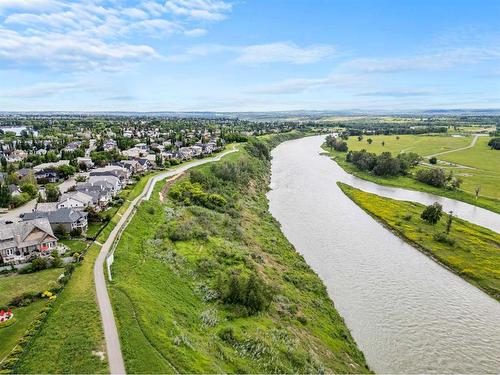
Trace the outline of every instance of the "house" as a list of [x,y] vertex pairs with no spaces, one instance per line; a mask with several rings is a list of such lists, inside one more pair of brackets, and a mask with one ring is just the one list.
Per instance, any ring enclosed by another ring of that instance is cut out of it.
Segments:
[[12,197],[13,196],[17,196],[21,194],[22,192],[18,185],[12,184],[11,183],[8,187],[9,191]]
[[106,175],[102,176],[90,176],[88,180],[88,183],[92,185],[108,185],[106,186],[112,190],[113,196],[117,194],[122,188],[122,183],[121,183],[119,178],[114,176]]
[[35,173],[38,172],[42,171],[46,169],[56,169],[62,166],[66,166],[69,165],[69,160],[61,160],[57,162],[43,163],[38,165],[32,168]]
[[132,174],[143,172],[142,171],[142,167],[137,160],[123,160],[116,163],[116,165],[117,165],[127,169],[131,175]]
[[36,211],[47,212],[51,211],[55,211],[58,209],[57,204],[58,206],[58,202],[38,202],[36,206]]
[[8,155],[6,159],[8,163],[20,162],[21,161],[27,158],[28,154],[23,150],[15,150],[9,155]]
[[73,152],[77,150],[81,147],[82,143],[82,141],[76,141],[68,143],[64,149],[65,151],[69,152]]
[[45,148],[41,148],[35,151],[35,153],[36,155],[41,156],[45,156],[43,155],[47,154],[47,150]]
[[18,178],[22,179],[28,176],[33,173],[33,170],[28,168],[23,168],[16,171],[15,174]]
[[119,165],[109,165],[104,167],[95,169],[90,172],[90,176],[112,176],[117,177],[120,181],[122,185],[125,185],[130,177],[131,173],[128,169]]
[[133,136],[133,132],[130,130],[125,130],[123,133],[123,137],[128,138],[132,138]]
[[77,157],[77,164],[80,166],[84,165],[86,169],[90,169],[94,167],[94,163],[92,162],[91,158],[83,157]]
[[44,184],[45,183],[55,183],[59,181],[59,174],[57,170],[53,168],[47,168],[47,169],[35,172],[35,177],[38,183]]
[[152,161],[146,158],[141,158],[143,159],[138,159],[138,163],[140,164],[142,171],[146,171],[150,170],[154,168],[154,165]]
[[43,256],[49,256],[53,250],[57,249],[57,239],[54,234],[50,224],[47,218],[37,218],[39,219],[27,220],[20,222],[0,222],[0,258],[4,263],[13,264],[22,263]]
[[64,208],[71,208],[77,210],[83,210],[88,207],[93,205],[93,200],[92,196],[82,192],[76,191],[72,191],[66,193],[61,196],[57,205],[57,209]]
[[41,211],[37,211],[26,213],[22,216],[23,221],[45,218],[48,220],[53,231],[57,231],[61,228],[68,233],[76,229],[80,229],[82,233],[86,232],[88,225],[87,216],[86,212],[76,210],[68,208],[61,208],[54,211],[43,212]]
[[110,151],[118,148],[117,146],[117,142],[113,139],[108,139],[103,145],[104,152],[105,151]]
[[84,184],[80,184],[76,186],[76,191],[84,193],[92,197],[92,205],[96,210],[103,209],[108,205],[112,198],[113,194],[112,187],[105,183],[103,184],[90,184],[86,183]]

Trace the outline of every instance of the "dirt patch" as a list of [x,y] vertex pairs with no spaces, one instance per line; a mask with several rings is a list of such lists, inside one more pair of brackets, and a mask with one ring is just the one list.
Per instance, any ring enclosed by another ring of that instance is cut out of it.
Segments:
[[169,189],[175,181],[176,180],[181,177],[185,175],[185,171],[181,173],[176,175],[166,180],[165,184],[164,185],[159,193],[159,199],[162,204],[167,194]]

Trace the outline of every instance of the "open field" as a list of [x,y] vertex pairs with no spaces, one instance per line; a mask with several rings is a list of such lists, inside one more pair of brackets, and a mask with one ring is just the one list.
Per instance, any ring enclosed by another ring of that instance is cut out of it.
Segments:
[[[479,137],[475,146],[469,149],[449,153],[438,156],[438,160],[444,160],[450,162],[460,163],[463,167],[449,165],[441,162],[434,166],[428,164],[417,167],[414,171],[420,168],[434,168],[439,167],[460,177],[463,181],[460,190],[452,191],[434,187],[420,182],[409,176],[387,177],[376,176],[367,172],[358,170],[354,165],[345,161],[345,153],[334,151],[323,147],[342,168],[348,172],[359,177],[382,185],[398,187],[427,192],[459,200],[485,208],[500,214],[500,193],[498,186],[500,179],[500,155],[489,149],[486,145],[490,137]],[[447,136],[402,135],[398,141],[394,136],[373,136],[374,141],[371,146],[365,141],[370,137],[366,135],[362,141],[358,141],[356,137],[350,137],[347,142],[350,150],[359,150],[364,149],[378,154],[384,151],[389,151],[396,155],[401,152],[415,152],[422,155],[447,151],[452,149],[464,147],[462,141],[468,147],[473,137],[455,138]],[[480,197],[475,200],[475,187],[481,185]],[[453,148],[449,146],[448,141],[455,146]],[[380,145],[382,141],[386,142],[385,146]]]
[[95,297],[95,290],[92,271],[94,262],[99,250],[98,245],[92,245],[81,264],[77,267],[63,292],[59,295],[46,320],[40,329],[27,353],[21,359],[16,370],[21,373],[107,373],[107,364],[91,351],[104,352],[104,342],[101,323]]
[[452,223],[451,230],[448,236],[453,243],[440,242],[435,239],[435,235],[445,233],[448,215],[444,214],[440,221],[435,225],[428,224],[419,217],[426,206],[412,202],[394,200],[365,192],[342,183],[338,183],[344,193],[363,209],[398,235],[452,270],[470,283],[477,286],[496,299],[500,301],[500,234],[455,217]]
[[[277,223],[267,211],[266,190],[269,164],[240,152],[219,163],[196,168],[171,188],[197,177],[210,194],[221,194],[228,203],[228,208],[217,210],[191,204],[185,205],[169,199],[164,205],[159,202],[160,183],[155,189],[150,201],[142,202],[128,227],[124,232],[116,250],[110,289],[127,371],[133,373],[252,372],[367,372],[365,361],[328,296],[324,285],[283,236]],[[239,304],[223,302],[221,298],[228,276],[233,275],[253,275],[267,284],[266,288],[273,296],[268,305],[254,313]],[[227,168],[235,174],[228,179],[215,177],[213,173],[223,175]]]
[[[364,135],[362,140],[359,142],[356,136],[351,136],[347,141],[349,149],[355,151],[365,149],[369,152],[373,152],[377,154],[387,151],[396,154],[403,152],[414,152],[422,156],[424,156],[468,146],[473,137],[454,137],[446,135],[402,135],[398,136],[394,135]],[[373,141],[370,145],[366,139],[372,139]]]

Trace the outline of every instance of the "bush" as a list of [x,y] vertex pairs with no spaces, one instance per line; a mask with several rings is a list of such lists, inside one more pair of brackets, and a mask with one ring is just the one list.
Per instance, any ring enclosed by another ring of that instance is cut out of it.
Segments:
[[31,263],[31,267],[33,271],[34,272],[49,268],[48,267],[48,263],[47,259],[43,258],[35,258]]
[[82,234],[82,229],[80,228],[73,228],[75,229],[71,230],[70,235],[72,237],[80,237]]
[[267,144],[257,139],[253,138],[251,138],[247,144],[246,146],[246,150],[247,150],[249,154],[257,158],[268,161],[271,160],[270,150]]
[[268,287],[254,274],[249,275],[251,276],[246,277],[239,275],[232,275],[229,279],[227,283],[223,288],[222,295],[222,299],[224,303],[244,306],[250,315],[252,315],[260,311],[267,309],[271,301],[271,294]]
[[434,233],[433,239],[438,242],[446,244],[452,246],[455,244],[455,239],[452,238],[444,233],[440,232],[435,234]]
[[224,327],[226,328],[221,329],[218,333],[219,338],[224,341],[231,344],[232,343],[236,341],[234,334],[233,328],[229,327]]
[[443,169],[439,168],[435,169],[426,169],[418,170],[416,174],[416,179],[421,182],[425,183],[429,185],[441,188],[445,187],[447,178],[445,173]]
[[332,136],[327,136],[326,139],[326,145],[331,148],[332,148],[337,151],[343,152],[347,152],[348,150],[348,146],[346,142],[336,138]]
[[429,163],[434,165],[437,164],[437,159],[436,157],[432,157],[429,159]]
[[421,215],[421,218],[430,224],[434,225],[435,224],[439,221],[443,213],[442,212],[442,206],[438,203],[436,202],[431,205],[427,206]]

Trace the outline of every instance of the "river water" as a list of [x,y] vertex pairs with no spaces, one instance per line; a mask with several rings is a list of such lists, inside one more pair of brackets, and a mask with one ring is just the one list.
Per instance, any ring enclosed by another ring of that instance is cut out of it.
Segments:
[[388,231],[345,196],[335,183],[340,181],[380,195],[426,203],[441,202],[446,210],[452,209],[459,217],[499,230],[500,216],[463,203],[418,192],[383,187],[356,178],[344,172],[335,162],[320,154],[323,137],[310,137],[283,143],[273,150],[271,190],[268,194],[271,213],[281,224],[285,235],[322,279],[335,303],[372,369],[379,373],[500,373],[500,304],[481,291],[439,265]]

